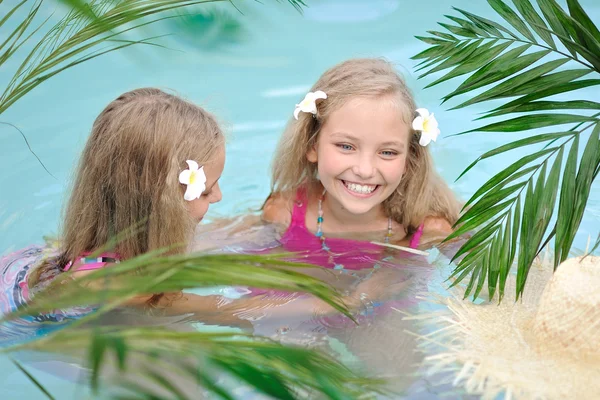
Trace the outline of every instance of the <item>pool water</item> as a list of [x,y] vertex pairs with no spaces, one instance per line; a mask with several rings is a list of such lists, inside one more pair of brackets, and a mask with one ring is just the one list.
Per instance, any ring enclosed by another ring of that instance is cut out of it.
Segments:
[[[302,16],[285,2],[241,3],[242,15],[225,6],[237,23],[224,32],[207,29],[192,31],[183,23],[166,22],[140,33],[145,37],[163,33],[175,33],[163,41],[170,49],[138,48],[109,55],[81,65],[42,84],[5,113],[0,120],[19,126],[34,150],[56,178],[49,176],[29,152],[21,136],[11,128],[0,125],[0,171],[0,255],[42,240],[43,235],[57,234],[63,204],[77,159],[96,116],[106,104],[125,91],[147,86],[172,89],[216,114],[228,132],[227,162],[221,181],[223,201],[210,208],[211,217],[229,217],[258,209],[269,192],[269,162],[280,133],[299,101],[322,72],[336,63],[352,57],[384,57],[396,64],[414,93],[418,104],[436,113],[443,134],[431,148],[438,170],[461,198],[466,199],[502,166],[528,153],[529,149],[500,156],[477,167],[459,181],[453,182],[461,171],[483,152],[515,138],[521,134],[474,134],[451,137],[447,136],[479,126],[471,120],[491,105],[484,104],[455,111],[446,111],[449,107],[438,100],[457,84],[447,83],[423,91],[424,86],[434,78],[418,80],[411,57],[426,47],[414,37],[436,28],[436,23],[455,6],[489,18],[496,18],[485,1],[469,2],[465,0],[423,0],[416,5],[402,0],[312,0]],[[393,377],[404,398],[436,398],[435,384],[415,372],[420,357],[414,352],[414,340],[403,331],[411,328],[397,311],[367,315],[365,324],[353,328],[326,320],[261,318],[254,324],[257,333],[273,336],[285,342],[310,344],[335,352],[345,361],[365,366],[380,375]],[[449,269],[445,255],[434,251],[427,261],[408,265],[402,260],[396,261],[411,278],[401,309],[408,312],[420,312],[430,306],[415,300],[416,293],[424,291],[444,292],[443,280]],[[60,398],[81,398],[83,391],[71,383],[77,379],[63,379],[50,361],[31,362],[45,385],[54,393],[64,393]],[[0,392],[39,399],[38,393],[6,358],[0,358]],[[591,194],[587,210],[575,244],[583,249],[589,235],[596,238],[600,217],[600,191],[595,186]],[[600,5],[592,0],[580,1],[595,22],[600,20]],[[361,275],[342,278],[340,272],[328,276],[332,283],[343,280],[349,287],[362,279]],[[15,64],[5,67],[0,73],[0,82],[5,85]],[[598,99],[597,89],[578,92],[577,97]],[[49,15],[57,5],[44,3],[42,15]],[[0,5],[0,16],[12,5],[13,1]],[[451,398],[460,396],[451,392],[445,395]]]

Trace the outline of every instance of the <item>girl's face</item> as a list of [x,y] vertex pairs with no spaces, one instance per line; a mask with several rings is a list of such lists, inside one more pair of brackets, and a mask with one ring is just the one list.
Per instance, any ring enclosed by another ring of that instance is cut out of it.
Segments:
[[200,222],[208,210],[210,204],[219,202],[222,198],[222,194],[219,185],[219,180],[223,171],[225,162],[225,149],[223,146],[217,153],[216,157],[204,165],[204,170],[206,177],[206,189],[199,198],[191,201],[186,201],[190,214],[195,221]]
[[329,199],[352,214],[359,215],[380,210],[384,201],[397,189],[405,169],[407,152],[409,148],[410,127],[403,121],[401,113],[391,97],[358,98],[352,99],[329,116],[322,127],[317,143],[306,155],[309,161],[318,163],[318,172],[320,180],[327,192]]

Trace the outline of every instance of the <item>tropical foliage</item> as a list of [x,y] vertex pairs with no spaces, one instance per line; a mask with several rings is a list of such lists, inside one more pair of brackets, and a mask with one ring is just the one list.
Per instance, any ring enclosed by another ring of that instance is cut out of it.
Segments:
[[[100,327],[98,318],[138,295],[234,283],[239,285],[310,293],[349,316],[339,296],[330,286],[297,271],[310,266],[292,265],[274,256],[207,255],[166,256],[157,252],[126,261],[114,267],[74,281],[63,275],[35,296],[35,300],[26,307],[4,317],[2,322],[55,309],[63,309],[84,304],[99,304],[97,310],[71,323],[69,327],[33,341],[0,350],[4,353],[26,350],[72,354],[83,358],[88,354],[92,388],[101,388],[99,376],[108,354],[114,353],[118,370],[130,372],[120,384],[129,391],[116,395],[120,398],[197,398],[197,393],[188,394],[170,379],[175,374],[221,398],[231,399],[235,385],[221,385],[220,376],[226,374],[253,387],[259,392],[277,398],[292,399],[312,393],[329,398],[356,398],[375,389],[375,381],[362,378],[325,355],[310,350],[287,347],[269,340],[241,333],[176,332],[165,328],[116,326]],[[16,63],[16,69],[0,96],[0,115],[43,82],[75,66],[111,52],[135,45],[160,46],[154,37],[133,40],[126,37],[130,33],[155,22],[181,16],[171,11],[217,1],[205,0],[62,0],[69,8],[57,24],[48,26],[52,16],[40,21],[43,2],[22,0],[9,8],[0,19],[0,31],[3,41],[0,45],[0,66],[3,70]],[[23,365],[15,361],[15,365],[49,398],[54,398]],[[144,367],[133,370],[127,367],[133,358]],[[300,0],[288,0],[297,9],[305,4]],[[134,382],[141,374],[146,380],[146,386]]]
[[486,281],[491,300],[497,289],[502,300],[507,277],[515,260],[517,267],[517,298],[522,294],[529,270],[535,258],[547,244],[553,243],[555,268],[567,258],[583,216],[592,185],[600,170],[600,103],[592,100],[566,100],[552,96],[569,93],[574,97],[585,89],[600,85],[600,31],[577,0],[566,0],[566,10],[554,0],[539,0],[534,4],[528,0],[513,0],[513,7],[501,0],[488,0],[489,4],[505,22],[499,23],[460,9],[455,9],[461,16],[448,16],[449,22],[439,23],[445,31],[428,31],[432,36],[418,37],[430,47],[412,58],[422,60],[418,70],[425,70],[421,77],[451,69],[427,86],[432,86],[462,76],[460,86],[443,98],[444,102],[462,95],[463,101],[451,109],[458,109],[488,101],[501,101],[500,105],[484,113],[478,121],[496,117],[496,121],[459,134],[475,132],[524,132],[521,139],[507,143],[483,154],[464,170],[463,175],[480,162],[506,152],[531,146],[528,153],[489,179],[466,203],[455,230],[448,240],[469,232],[475,232],[453,257],[459,261],[452,275],[458,282],[471,275],[464,297],[472,293],[478,297]]
[[[10,64],[17,63],[18,67],[0,94],[0,116],[25,95],[47,80],[73,67],[106,54],[136,45],[163,47],[159,42],[160,36],[147,37],[142,39],[129,39],[132,33],[159,21],[184,18],[188,25],[194,22],[193,15],[176,13],[176,11],[210,3],[222,3],[226,0],[59,0],[70,7],[58,23],[49,26],[49,21],[55,16],[52,14],[44,19],[40,17],[40,11],[44,9],[44,0],[22,0],[12,7],[8,6],[4,16],[0,16],[0,31],[5,38],[0,44],[0,68],[6,69]],[[207,18],[197,19],[200,24],[206,21],[216,23],[220,14],[206,13],[196,10],[195,14],[203,15]],[[290,4],[298,10],[305,5],[302,0],[287,0]],[[231,25],[231,18],[227,16],[227,22]],[[8,121],[1,124],[13,126]],[[28,146],[25,135],[21,133]]]
[[[326,355],[301,348],[287,347],[268,339],[254,337],[248,334],[222,332],[218,333],[176,332],[159,328],[143,328],[116,329],[111,327],[79,330],[68,329],[50,337],[17,347],[15,350],[31,350],[46,352],[57,345],[62,354],[81,355],[81,349],[90,349],[91,387],[98,393],[100,387],[104,387],[102,394],[112,394],[113,398],[144,399],[197,399],[200,387],[218,398],[232,399],[241,384],[254,388],[256,392],[277,399],[306,398],[308,394],[333,399],[355,399],[376,388],[373,380],[361,378],[342,366]],[[106,370],[107,358],[111,353],[115,355],[118,377],[102,381],[99,377],[101,365]],[[226,374],[233,379],[222,379]],[[134,368],[128,365],[135,361]]]
[[[338,295],[327,285],[316,279],[301,273],[301,269],[313,266],[282,261],[278,256],[216,255],[194,255],[162,256],[159,251],[134,258],[76,280],[65,274],[54,280],[25,307],[4,317],[4,322],[28,315],[35,315],[53,310],[80,306],[84,304],[100,304],[96,310],[72,322],[68,327],[34,341],[3,349],[7,353],[25,350],[58,353],[82,357],[87,353],[81,349],[88,349],[91,387],[95,390],[102,388],[100,374],[110,354],[114,354],[117,367],[125,378],[105,384],[113,392],[116,385],[146,399],[164,392],[181,399],[194,398],[197,393],[187,394],[180,384],[171,381],[174,370],[188,388],[193,383],[222,398],[231,399],[235,385],[220,385],[218,377],[227,374],[265,394],[275,398],[292,399],[314,392],[330,398],[355,398],[366,393],[377,391],[377,381],[360,377],[324,354],[300,348],[287,347],[265,338],[258,338],[246,333],[216,332],[180,332],[161,327],[106,326],[97,320],[135,296],[166,291],[221,285],[230,285],[232,281],[245,286],[274,288],[293,292],[302,291],[311,293],[346,315],[350,316]],[[130,360],[135,360],[138,368],[127,367]],[[139,384],[140,379],[147,384]]]

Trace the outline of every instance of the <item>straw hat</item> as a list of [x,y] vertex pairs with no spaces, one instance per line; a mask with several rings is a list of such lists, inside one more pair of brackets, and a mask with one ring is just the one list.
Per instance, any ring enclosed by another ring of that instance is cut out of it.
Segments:
[[522,300],[515,303],[515,279],[507,281],[506,296],[499,305],[487,303],[478,305],[468,300],[462,300],[462,294],[457,289],[448,297],[435,300],[448,306],[441,312],[409,317],[433,324],[436,330],[420,338],[420,349],[426,353],[425,361],[430,373],[450,370],[454,385],[463,386],[467,392],[491,399],[504,392],[505,398],[527,399],[600,399],[600,257],[588,256],[568,259],[560,265],[553,275],[551,267],[532,266]]

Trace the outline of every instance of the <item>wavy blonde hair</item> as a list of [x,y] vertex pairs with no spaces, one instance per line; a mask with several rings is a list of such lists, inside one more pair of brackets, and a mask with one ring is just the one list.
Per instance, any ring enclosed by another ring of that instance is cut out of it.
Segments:
[[[317,165],[308,161],[306,154],[318,141],[320,129],[331,114],[355,97],[392,97],[404,121],[410,126],[415,116],[416,104],[410,91],[391,63],[381,59],[351,59],[337,65],[326,71],[312,87],[311,91],[322,90],[327,94],[328,98],[317,103],[318,111],[316,117],[307,113],[301,113],[297,121],[292,118],[286,128],[276,150],[272,170],[272,195],[278,193],[295,193],[300,186],[308,185],[309,190],[318,185],[317,174]],[[419,145],[419,133],[411,129],[405,174],[398,188],[384,203],[386,213],[410,232],[414,231],[428,216],[444,218],[452,224],[457,220],[460,206],[454,194],[435,170],[428,148]]]
[[[53,268],[62,270],[70,260],[74,260],[84,252],[94,252],[115,241],[111,249],[124,260],[155,249],[172,248],[173,253],[184,252],[194,232],[195,223],[188,212],[183,195],[184,190],[178,179],[178,174],[186,168],[186,159],[194,160],[203,165],[210,161],[224,144],[224,136],[214,117],[198,106],[155,88],[143,88],[124,93],[108,105],[95,120],[90,136],[82,153],[62,226],[61,251],[57,259],[43,264],[31,275],[30,284],[32,288]],[[116,235],[122,236],[116,242]]]

